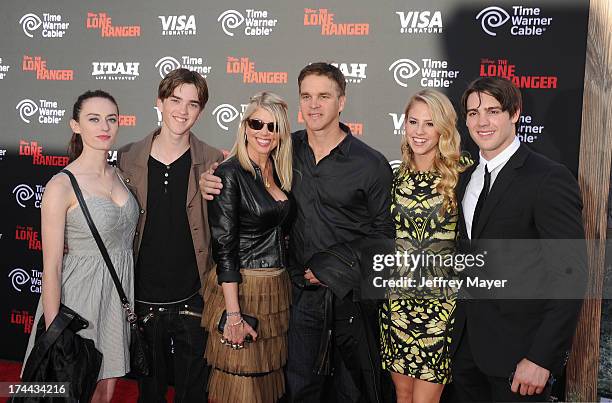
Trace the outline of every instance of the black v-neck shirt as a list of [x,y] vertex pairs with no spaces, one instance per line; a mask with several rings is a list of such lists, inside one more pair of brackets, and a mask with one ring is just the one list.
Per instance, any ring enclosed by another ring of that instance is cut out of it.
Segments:
[[163,163],[150,156],[148,162],[147,216],[137,262],[135,269],[135,288],[137,300],[148,302],[172,302],[184,299],[192,295],[200,289],[200,281],[195,252],[188,219],[186,205],[189,178],[191,167],[191,155],[189,149],[183,155],[169,165]]

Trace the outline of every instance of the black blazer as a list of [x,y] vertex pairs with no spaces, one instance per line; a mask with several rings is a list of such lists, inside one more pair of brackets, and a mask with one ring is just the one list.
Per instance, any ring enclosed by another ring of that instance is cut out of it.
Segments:
[[453,344],[454,351],[464,331],[468,331],[470,345],[475,362],[484,373],[491,376],[508,377],[521,359],[525,358],[555,373],[559,373],[566,362],[576,325],[586,283],[586,250],[582,217],[582,204],[577,182],[568,169],[521,144],[519,148],[498,174],[484,205],[472,241],[468,238],[461,204],[468,183],[477,163],[461,175],[457,189],[457,198],[460,208],[458,246],[460,251],[475,253],[487,250],[485,267],[466,270],[461,277],[474,276],[485,278],[508,279],[508,287],[489,290],[477,289],[469,295],[474,299],[458,299]]

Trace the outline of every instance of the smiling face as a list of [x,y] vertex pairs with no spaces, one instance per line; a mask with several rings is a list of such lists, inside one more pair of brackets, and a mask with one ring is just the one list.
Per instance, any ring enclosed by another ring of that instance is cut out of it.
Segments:
[[345,102],[345,96],[339,95],[339,90],[337,84],[331,79],[322,75],[311,74],[305,77],[302,81],[300,87],[300,110],[307,129],[315,132],[330,129],[337,129],[339,124],[339,114],[343,110]]
[[515,137],[515,124],[517,123],[521,110],[517,110],[512,117],[508,111],[503,111],[500,102],[494,97],[484,92],[473,92],[467,97],[466,108],[467,113],[466,120],[466,124],[472,138],[479,147],[482,155],[486,160],[491,160],[511,144]]
[[107,151],[110,150],[116,139],[118,128],[118,111],[116,105],[106,98],[94,97],[84,101],[81,107],[78,121],[71,119],[70,125],[73,132],[81,135],[83,146],[91,149]]
[[190,130],[196,122],[200,114],[201,110],[200,104],[198,100],[198,92],[194,84],[183,84],[176,87],[173,91],[172,95],[163,100],[157,99],[157,107],[162,115],[162,131],[166,131],[173,135],[180,136],[188,134]]
[[255,161],[259,161],[261,157],[267,158],[273,150],[277,147],[279,140],[279,132],[269,132],[267,123],[275,122],[274,117],[270,112],[260,107],[248,118],[251,119],[258,120],[264,123],[263,127],[261,129],[257,130],[251,128],[248,123],[245,124],[247,141],[247,151],[251,159]]
[[440,135],[434,126],[432,115],[430,109],[426,103],[417,101],[413,103],[406,115],[405,122],[405,135],[409,146],[414,156],[415,163],[420,166],[430,167],[438,150],[438,144]]

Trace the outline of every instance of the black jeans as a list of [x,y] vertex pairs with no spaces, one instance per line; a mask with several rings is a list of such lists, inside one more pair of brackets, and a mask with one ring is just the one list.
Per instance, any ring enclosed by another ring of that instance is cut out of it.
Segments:
[[[168,371],[173,371],[176,403],[207,402],[206,388],[209,372],[204,356],[206,337],[205,331],[200,325],[203,308],[203,301],[201,295],[197,294],[188,300],[174,304],[153,304],[136,302],[136,310],[144,330],[144,335],[150,349],[151,363],[151,369],[150,376],[139,378],[139,403],[165,403],[166,399]],[[171,350],[173,354],[173,368],[169,368],[166,358]]]
[[286,371],[289,398],[291,402],[373,402],[377,401],[375,388],[379,387],[372,370],[380,371],[380,364],[377,356],[370,356],[365,329],[355,304],[349,301],[337,301],[334,305],[334,346],[332,354],[334,369],[332,378],[313,373],[322,333],[324,312],[323,301],[324,289],[321,287],[315,290],[302,290],[294,285],[292,293],[294,300],[292,304],[288,337],[288,361]]

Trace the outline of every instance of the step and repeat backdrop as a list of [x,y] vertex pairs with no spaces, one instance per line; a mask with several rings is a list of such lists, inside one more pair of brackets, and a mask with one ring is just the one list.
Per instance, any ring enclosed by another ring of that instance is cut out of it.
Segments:
[[[450,96],[456,106],[466,85],[478,76],[502,76],[512,79],[524,94],[524,106],[517,131],[522,141],[577,172],[589,0],[514,0],[478,1],[456,0],[379,1],[236,0],[201,2],[195,0],[103,1],[3,1],[0,14],[0,223],[0,358],[22,360],[41,288],[42,266],[40,223],[40,202],[47,180],[67,164],[66,147],[71,134],[68,126],[75,97],[86,90],[102,88],[115,96],[120,106],[120,133],[116,147],[141,138],[160,125],[161,116],[155,108],[156,85],[170,71],[181,66],[198,72],[209,81],[210,99],[193,131],[210,145],[230,150],[240,118],[250,96],[264,88],[278,93],[288,101],[293,129],[303,128],[298,111],[297,75],[303,66],[319,60],[336,64],[347,78],[347,106],[341,117],[359,138],[384,153],[393,166],[399,162],[405,103],[411,94],[423,88],[436,88]],[[466,149],[475,152],[463,121],[458,122]],[[116,152],[109,153],[109,161],[116,159]]]

